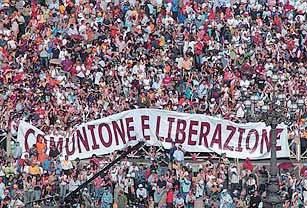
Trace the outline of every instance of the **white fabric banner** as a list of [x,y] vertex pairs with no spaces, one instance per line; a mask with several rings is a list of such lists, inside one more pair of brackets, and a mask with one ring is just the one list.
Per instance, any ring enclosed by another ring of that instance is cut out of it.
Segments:
[[[107,154],[117,150],[123,149],[129,145],[135,145],[140,140],[144,140],[149,145],[162,146],[169,150],[172,140],[177,144],[182,144],[184,150],[188,152],[214,152],[218,154],[226,153],[227,157],[243,159],[247,158],[254,159],[261,159],[270,158],[271,140],[270,127],[266,127],[264,123],[256,123],[238,124],[230,121],[203,115],[182,113],[153,109],[135,109],[116,114],[97,120],[82,124],[76,128],[75,132],[70,132],[70,138],[64,138],[60,136],[47,135],[40,130],[28,123],[21,121],[18,128],[18,140],[21,144],[24,151],[28,151],[36,142],[38,137],[43,137],[48,149],[51,143],[55,144],[63,155],[67,155],[72,159],[78,158],[82,159],[91,157],[93,154],[100,155]],[[282,124],[277,127],[277,157],[290,157],[287,134],[287,127]]]

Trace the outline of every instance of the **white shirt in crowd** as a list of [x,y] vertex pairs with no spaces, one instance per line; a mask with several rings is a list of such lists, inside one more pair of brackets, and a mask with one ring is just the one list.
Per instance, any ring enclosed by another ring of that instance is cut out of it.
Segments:
[[78,186],[79,187],[81,185],[80,181],[77,179],[78,180],[71,179],[71,181],[69,183],[69,190],[70,192],[76,190]]
[[180,162],[184,161],[184,154],[182,150],[178,149],[174,152],[174,155],[173,156],[176,161]]
[[145,188],[141,187],[142,188],[138,188],[136,192],[137,198],[144,198],[142,199],[147,198],[147,190]]
[[73,168],[72,162],[68,160],[63,160],[61,164],[62,165],[62,169],[65,170],[69,170]]

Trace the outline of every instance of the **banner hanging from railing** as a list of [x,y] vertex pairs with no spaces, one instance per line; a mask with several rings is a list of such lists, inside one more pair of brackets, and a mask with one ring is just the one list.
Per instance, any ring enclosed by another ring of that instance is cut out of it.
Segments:
[[[270,158],[271,140],[272,138],[270,128],[263,123],[253,123],[239,124],[226,120],[199,114],[190,114],[154,109],[134,109],[109,116],[104,118],[79,125],[69,138],[64,138],[61,136],[48,135],[37,128],[28,123],[21,121],[18,128],[18,140],[21,144],[24,151],[28,151],[36,142],[39,137],[44,138],[48,150],[52,143],[57,146],[62,155],[67,155],[72,159],[78,158],[82,159],[91,157],[93,154],[100,155],[107,154],[117,150],[123,149],[129,145],[134,145],[140,140],[144,140],[149,145],[162,146],[167,149],[171,148],[171,143],[181,144],[184,150],[188,152],[214,152],[218,154],[225,153],[227,157],[243,159],[247,158],[254,159],[263,159]],[[276,130],[277,136],[277,157],[290,157],[287,135],[287,127],[281,123]]]

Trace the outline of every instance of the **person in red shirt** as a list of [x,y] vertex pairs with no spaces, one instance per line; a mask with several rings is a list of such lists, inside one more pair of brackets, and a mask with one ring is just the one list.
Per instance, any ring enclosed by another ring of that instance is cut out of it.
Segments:
[[167,192],[166,199],[167,208],[173,208],[174,206],[173,207],[174,196],[174,192],[172,188],[173,187],[169,187]]

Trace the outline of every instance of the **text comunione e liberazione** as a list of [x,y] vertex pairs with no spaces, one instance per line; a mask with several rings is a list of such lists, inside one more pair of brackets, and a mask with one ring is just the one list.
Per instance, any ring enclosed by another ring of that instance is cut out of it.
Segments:
[[[262,123],[238,124],[220,119],[197,115],[193,116],[175,112],[163,114],[153,113],[148,113],[141,109],[131,111],[134,113],[125,112],[121,117],[119,114],[102,119],[79,125],[69,138],[57,137],[37,132],[36,128],[28,128],[22,132],[23,136],[24,149],[27,151],[36,140],[40,137],[44,138],[47,146],[53,142],[64,155],[71,155],[100,150],[104,153],[108,153],[112,149],[116,150],[124,148],[129,144],[140,140],[144,140],[148,143],[154,145],[164,144],[168,148],[172,142],[183,145],[188,152],[233,152],[238,154],[243,152],[265,154],[270,151],[272,134],[269,127],[267,127]],[[278,142],[282,135],[286,135],[286,128],[276,128],[277,138]],[[277,146],[277,151],[281,151],[284,143],[280,141]]]

